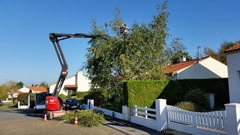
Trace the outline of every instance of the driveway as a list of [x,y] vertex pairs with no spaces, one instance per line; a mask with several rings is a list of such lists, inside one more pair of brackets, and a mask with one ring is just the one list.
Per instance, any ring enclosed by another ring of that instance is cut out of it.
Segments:
[[75,126],[71,124],[61,123],[58,122],[60,121],[51,120],[45,121],[41,118],[41,114],[35,114],[31,112],[24,110],[0,110],[0,134],[3,135],[14,135],[12,134],[19,135],[49,135],[47,134],[56,135],[75,135],[73,134],[82,135],[123,135],[123,134],[113,129],[103,125],[98,127],[88,128],[81,127],[79,126]]

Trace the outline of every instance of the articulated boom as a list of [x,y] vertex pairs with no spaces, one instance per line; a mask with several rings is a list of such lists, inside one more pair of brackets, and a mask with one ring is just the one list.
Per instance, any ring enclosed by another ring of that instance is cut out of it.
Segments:
[[55,87],[53,92],[53,96],[58,97],[59,93],[61,89],[65,79],[68,73],[68,66],[65,58],[61,48],[60,45],[59,41],[64,40],[70,38],[93,38],[91,39],[98,38],[107,39],[110,37],[106,35],[101,35],[87,34],[79,33],[73,34],[55,33],[51,33],[49,34],[50,40],[51,40],[53,44],[59,60],[62,68],[61,72]]

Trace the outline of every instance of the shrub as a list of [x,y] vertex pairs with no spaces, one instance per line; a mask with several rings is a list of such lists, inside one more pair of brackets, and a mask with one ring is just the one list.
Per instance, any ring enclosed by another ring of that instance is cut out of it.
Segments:
[[76,92],[76,97],[81,99],[85,98],[83,97],[89,94],[89,92]]
[[64,101],[65,100],[67,96],[63,94],[60,94],[59,97],[60,98]]
[[27,105],[28,103],[28,93],[20,93],[17,98],[17,99],[20,103],[22,105]]
[[104,93],[104,91],[99,89],[93,89],[95,90],[91,90],[88,95],[84,96],[84,102],[87,102],[87,99],[94,99],[94,102],[95,106],[100,106],[105,103],[106,96],[105,98]]
[[79,110],[75,112],[73,111],[71,111],[62,117],[62,119],[68,121],[66,122],[71,123],[73,124],[75,120],[75,116],[76,117],[78,118],[78,125],[85,127],[91,127],[98,126],[105,122],[104,115],[102,113],[90,110]]
[[189,101],[182,101],[184,102],[180,102],[175,105],[175,106],[184,110],[191,111],[195,111],[193,112],[199,111],[199,109],[196,104],[193,103]]
[[200,89],[193,89],[189,91],[185,94],[184,98],[185,96],[185,101],[190,101],[198,105],[203,108],[208,109],[209,109],[208,100],[206,96],[205,95],[204,91]]

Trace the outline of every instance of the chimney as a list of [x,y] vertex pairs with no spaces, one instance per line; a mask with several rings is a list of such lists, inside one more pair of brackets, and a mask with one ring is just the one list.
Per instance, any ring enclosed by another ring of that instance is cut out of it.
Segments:
[[198,46],[198,50],[197,57],[198,63],[199,61],[200,59],[201,61],[201,51],[200,53],[201,46]]

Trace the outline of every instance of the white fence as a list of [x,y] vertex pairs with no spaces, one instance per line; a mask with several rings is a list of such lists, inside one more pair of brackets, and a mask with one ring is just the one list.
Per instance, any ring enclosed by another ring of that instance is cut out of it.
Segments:
[[114,112],[110,110],[100,108],[94,106],[93,100],[89,100],[87,105],[85,105],[85,109],[86,108],[94,109],[103,111],[105,115],[113,116],[116,118],[121,119],[128,120],[134,123],[159,131],[161,131],[167,128],[173,129],[181,131],[195,135],[240,135],[240,104],[233,104],[235,103],[225,105],[226,111],[202,112],[192,112],[183,110],[173,106],[166,105],[166,99],[155,99],[155,109],[144,107],[135,106],[131,112],[129,107],[123,106],[123,113]]
[[110,116],[116,118],[120,119],[124,119],[124,114],[110,110],[94,106],[94,100],[88,100],[88,104],[84,104],[82,105],[82,109],[91,109],[100,111],[104,113],[104,115]]
[[203,113],[199,112],[192,112],[183,110],[173,106],[169,106],[168,104],[167,108],[168,126],[168,128],[179,130],[185,131],[183,132],[189,131],[189,133],[196,134],[226,134],[224,130],[225,125],[226,121],[226,111],[222,111],[206,112]]

